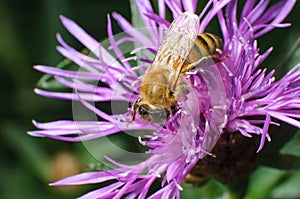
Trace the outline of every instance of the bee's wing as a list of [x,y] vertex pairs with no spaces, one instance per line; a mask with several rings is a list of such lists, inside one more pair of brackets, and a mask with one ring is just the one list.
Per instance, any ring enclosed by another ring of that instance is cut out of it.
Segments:
[[184,62],[188,56],[192,47],[193,47],[195,40],[199,32],[199,19],[197,15],[185,12],[180,15],[174,20],[165,34],[152,65],[150,66],[150,70],[157,67],[167,67],[171,71],[175,73],[172,74],[173,78],[178,78]]

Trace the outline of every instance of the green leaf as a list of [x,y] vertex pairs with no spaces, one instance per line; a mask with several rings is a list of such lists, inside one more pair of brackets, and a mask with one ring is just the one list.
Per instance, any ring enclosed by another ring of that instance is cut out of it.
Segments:
[[265,143],[263,151],[261,151],[258,155],[258,164],[264,166],[272,167],[283,170],[299,170],[300,167],[298,166],[300,162],[300,159],[294,156],[287,154],[280,153],[280,151],[286,144],[292,140],[295,135],[297,131],[295,128],[286,124],[282,123],[280,127],[271,127],[270,129],[270,133],[272,141],[271,142],[267,142]]
[[276,186],[279,181],[283,178],[286,172],[271,168],[264,167],[260,167],[254,171],[250,177],[250,179],[247,193],[246,194],[245,199],[253,199],[253,198],[257,199],[261,199],[268,198],[269,195],[272,190],[272,188]]
[[275,188],[272,190],[271,194],[270,194],[272,198],[300,198],[300,191],[299,187],[300,181],[300,172],[292,172],[288,178],[286,179]]
[[216,199],[220,198],[230,198],[229,195],[230,195],[229,192],[225,186],[218,182],[212,179],[207,183],[207,184],[201,187],[196,187],[190,184],[182,183],[183,190],[181,193],[181,197],[182,199],[199,198],[212,198]]
[[[137,6],[135,0],[130,0],[131,14],[131,19],[132,25],[136,28],[138,28],[138,31],[144,33],[149,39],[150,37],[148,30],[152,27],[145,27],[144,21],[143,21]],[[138,57],[148,57],[148,58],[153,60],[154,59],[154,55],[150,52],[147,50],[139,50],[139,51],[135,53]],[[137,61],[137,65],[149,65],[148,63]],[[140,44],[134,43],[134,48],[138,48],[142,47]],[[137,73],[140,74],[141,74],[139,70]],[[153,28],[157,29],[157,27],[153,27]]]
[[[56,81],[54,77],[52,75],[46,74],[44,75],[43,75],[37,83],[37,87],[48,90],[58,90],[65,89],[66,87],[66,86]],[[69,59],[65,59],[59,63],[56,67],[61,69],[75,71],[79,70],[80,68],[79,66],[70,60]],[[86,49],[85,49],[81,51],[82,52],[80,53],[87,54],[90,52]]]
[[141,17],[135,0],[130,0],[131,16],[131,21],[134,27],[139,28],[141,27],[145,27],[145,25],[142,19],[142,17]]
[[[46,74],[44,75],[43,75],[37,83],[37,87],[48,90],[59,90],[66,87],[64,85],[56,81],[52,75]],[[65,69],[75,68],[75,64],[68,59],[65,59],[57,65],[56,68]],[[78,67],[77,68],[78,70]]]
[[300,157],[300,132],[298,132],[292,139],[281,148],[280,153],[286,155],[284,154],[292,155]]
[[285,143],[277,153],[277,149],[275,149],[271,154],[270,150],[269,152],[260,154],[259,159],[259,164],[283,170],[292,171],[299,171],[300,167],[300,134],[299,132],[291,138],[291,140]]

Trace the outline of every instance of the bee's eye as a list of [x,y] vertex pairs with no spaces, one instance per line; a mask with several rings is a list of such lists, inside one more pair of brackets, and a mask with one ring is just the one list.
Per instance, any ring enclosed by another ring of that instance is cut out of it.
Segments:
[[145,108],[145,107],[141,105],[139,108],[139,110],[138,110],[140,115],[143,116],[148,115],[149,114],[149,110]]

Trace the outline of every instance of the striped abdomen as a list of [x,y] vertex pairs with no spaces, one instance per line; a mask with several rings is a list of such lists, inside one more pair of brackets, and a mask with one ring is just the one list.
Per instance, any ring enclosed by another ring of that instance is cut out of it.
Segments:
[[[185,62],[185,64],[192,64],[202,59],[206,62],[210,59],[211,59],[211,61],[215,62],[218,60],[219,56],[218,51],[217,53],[216,49],[223,49],[223,41],[217,36],[213,34],[209,33],[203,33],[198,35],[188,57]],[[188,66],[187,68],[184,68],[182,72],[185,72],[189,70]],[[207,64],[205,63],[201,63],[205,65]],[[207,57],[207,60],[204,59]]]

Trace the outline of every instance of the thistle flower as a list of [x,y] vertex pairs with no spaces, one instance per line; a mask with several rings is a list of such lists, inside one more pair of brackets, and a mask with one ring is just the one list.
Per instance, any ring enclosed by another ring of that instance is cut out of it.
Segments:
[[[55,186],[64,185],[92,184],[115,180],[112,184],[88,193],[80,198],[120,198],[124,195],[128,198],[179,198],[182,188],[180,184],[200,160],[209,155],[214,156],[210,152],[222,135],[227,134],[239,133],[247,138],[257,134],[261,136],[258,152],[263,148],[266,139],[271,140],[268,130],[270,125],[279,125],[278,120],[300,128],[300,122],[296,119],[300,117],[299,88],[300,73],[297,65],[283,77],[275,82],[274,71],[269,72],[260,65],[271,52],[272,48],[261,54],[256,39],[276,27],[286,27],[290,24],[281,23],[289,13],[295,4],[295,0],[280,1],[268,7],[269,1],[258,1],[252,0],[246,1],[240,16],[237,16],[237,0],[210,0],[199,14],[200,24],[200,33],[204,31],[214,17],[218,19],[224,43],[224,47],[221,54],[229,56],[225,60],[212,66],[203,68],[185,77],[192,87],[190,91],[180,103],[180,108],[171,120],[167,121],[163,129],[156,125],[152,125],[138,118],[130,123],[130,109],[125,114],[108,114],[92,104],[96,102],[115,101],[126,101],[131,103],[138,97],[140,80],[143,76],[157,51],[164,34],[164,30],[170,26],[170,22],[165,19],[167,10],[171,11],[174,20],[185,11],[196,13],[198,0],[180,1],[158,1],[158,13],[155,13],[150,1],[136,0],[136,4],[142,20],[146,28],[142,31],[133,26],[119,14],[113,13],[113,17],[126,34],[116,41],[111,26],[111,15],[108,15],[108,35],[110,46],[117,59],[97,41],[91,37],[73,21],[65,17],[61,17],[62,22],[69,32],[94,54],[91,56],[84,55],[65,43],[58,33],[57,38],[61,45],[57,49],[64,56],[80,66],[83,70],[78,72],[46,66],[34,66],[37,70],[53,76],[60,83],[76,91],[72,93],[63,93],[46,91],[41,89],[35,89],[36,93],[46,97],[77,101],[103,120],[99,121],[58,121],[46,123],[39,123],[34,120],[34,125],[41,130],[31,131],[29,135],[44,137],[73,142],[90,140],[124,131],[145,129],[155,131],[144,138],[140,138],[140,143],[150,148],[147,153],[151,156],[137,165],[127,165],[121,164],[107,157],[108,161],[119,167],[111,170],[96,172],[88,172],[66,178],[62,180],[51,184]],[[139,46],[128,56],[121,52],[120,46],[126,42],[135,44]],[[152,184],[162,177],[161,189],[149,196],[148,192]],[[92,85],[93,80],[102,82],[108,86]],[[138,65],[131,65],[131,60],[135,60]]]

